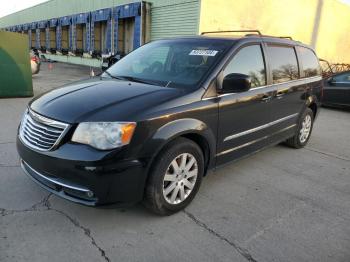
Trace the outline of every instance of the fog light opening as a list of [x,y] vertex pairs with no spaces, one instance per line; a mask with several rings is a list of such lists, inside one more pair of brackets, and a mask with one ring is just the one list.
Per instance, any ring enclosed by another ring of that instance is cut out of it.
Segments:
[[89,198],[92,198],[94,195],[95,194],[91,191],[87,191],[86,194]]

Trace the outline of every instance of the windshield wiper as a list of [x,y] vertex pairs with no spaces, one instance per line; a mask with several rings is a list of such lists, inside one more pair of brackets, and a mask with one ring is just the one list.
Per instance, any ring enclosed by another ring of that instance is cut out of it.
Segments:
[[147,80],[146,80],[130,76],[117,76],[113,75],[107,71],[104,71],[108,76],[114,79],[130,81],[140,83],[148,84],[158,86],[161,84],[155,81]]
[[115,76],[108,72],[109,71],[105,71],[102,73],[105,73],[110,77],[114,79],[123,80],[127,80],[121,77]]
[[134,82],[147,84],[159,86],[159,83],[155,81],[147,80],[134,77],[130,76],[116,76],[117,78],[130,81]]

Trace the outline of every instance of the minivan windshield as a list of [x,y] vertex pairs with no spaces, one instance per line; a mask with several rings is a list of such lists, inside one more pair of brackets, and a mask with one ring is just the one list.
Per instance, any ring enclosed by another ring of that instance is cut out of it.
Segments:
[[196,87],[209,71],[219,60],[233,43],[230,41],[207,39],[181,39],[177,40],[161,40],[149,43],[137,49],[123,58],[106,71],[102,76],[105,77],[110,77],[168,87],[183,88],[191,88]]

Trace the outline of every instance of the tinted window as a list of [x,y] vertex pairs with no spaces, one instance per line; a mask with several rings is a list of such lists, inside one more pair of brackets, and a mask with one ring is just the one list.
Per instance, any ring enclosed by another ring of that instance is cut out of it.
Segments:
[[[124,57],[110,68],[106,71],[111,75],[116,77],[133,78],[154,84],[170,87],[181,88],[188,88],[197,87],[197,85],[220,59],[228,49],[232,46],[232,42],[227,41],[191,39],[183,40],[166,40],[154,41],[139,48]],[[102,75],[108,77],[107,73]]]
[[224,77],[229,74],[234,73],[238,73],[248,75],[251,77],[252,84],[252,88],[260,86],[266,85],[265,67],[261,49],[260,45],[252,45],[243,48],[236,54],[225,69],[224,72]]
[[294,48],[289,47],[273,46],[269,46],[268,48],[273,81],[274,84],[279,83],[285,82],[293,80],[298,79],[299,75],[298,70],[298,65],[296,56]]
[[350,73],[345,73],[334,77],[333,78],[335,82],[345,83],[349,83],[350,85]]
[[321,74],[321,69],[320,67],[318,58],[316,56],[313,51],[307,48],[302,47],[298,47],[299,55],[300,53],[300,58],[303,68],[304,75],[305,77],[309,77],[316,76]]

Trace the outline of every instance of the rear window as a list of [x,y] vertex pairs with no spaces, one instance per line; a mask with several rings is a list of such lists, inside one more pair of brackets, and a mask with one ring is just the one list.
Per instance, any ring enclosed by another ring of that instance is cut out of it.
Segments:
[[307,48],[302,47],[298,47],[298,51],[300,56],[301,63],[303,68],[303,73],[304,77],[309,77],[316,76],[321,74],[321,69],[320,67],[318,58],[316,56],[313,51]]
[[268,46],[268,52],[270,61],[270,65],[272,74],[273,84],[276,84],[294,80],[299,78],[299,73],[298,64],[294,48],[293,47],[275,46]]

